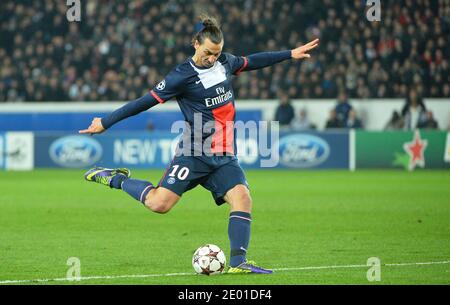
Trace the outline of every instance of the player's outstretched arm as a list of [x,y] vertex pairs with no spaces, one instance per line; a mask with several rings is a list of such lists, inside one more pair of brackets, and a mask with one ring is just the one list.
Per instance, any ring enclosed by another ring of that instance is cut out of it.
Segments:
[[88,128],[83,130],[79,130],[79,134],[98,134],[103,132],[110,127],[116,123],[124,119],[149,109],[159,103],[152,94],[149,93],[133,101],[126,104],[120,108],[119,108],[107,116],[103,118],[94,118]]
[[308,53],[318,46],[319,40],[320,39],[316,39],[306,44],[291,50],[279,51],[263,52],[252,54],[246,57],[241,57],[240,60],[234,60],[232,64],[234,70],[234,74],[238,74],[243,71],[249,71],[259,69],[270,66],[288,59],[300,59],[309,58],[312,56]]

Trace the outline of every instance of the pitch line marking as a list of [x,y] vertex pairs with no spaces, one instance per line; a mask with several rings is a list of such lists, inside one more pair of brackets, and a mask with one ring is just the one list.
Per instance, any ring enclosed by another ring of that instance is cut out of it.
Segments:
[[[359,265],[342,265],[326,266],[304,267],[285,268],[281,268],[273,269],[275,271],[284,271],[305,270],[309,270],[328,269],[349,268],[354,268],[371,267],[365,264],[361,264]],[[386,266],[390,267],[397,266],[412,266],[425,265],[446,264],[450,264],[450,259],[449,261],[431,262],[426,262],[404,263],[393,263],[381,264],[381,266]]]
[[[75,282],[84,280],[103,279],[112,279],[145,278],[158,277],[181,276],[198,276],[194,273],[169,273],[167,274],[153,274],[131,275],[100,276],[89,276],[69,279],[67,278],[41,279],[21,280],[0,280],[0,284],[7,284],[30,283],[53,282],[53,281],[58,282],[64,281]],[[356,265],[342,265],[320,266],[299,267],[291,268],[274,268],[273,271],[284,271],[307,270],[311,270],[349,268],[364,268],[371,267],[364,264],[360,264]],[[406,263],[393,263],[381,264],[381,266],[395,267],[396,266],[412,266],[429,265],[446,264],[450,264],[450,260],[445,261],[424,262]]]

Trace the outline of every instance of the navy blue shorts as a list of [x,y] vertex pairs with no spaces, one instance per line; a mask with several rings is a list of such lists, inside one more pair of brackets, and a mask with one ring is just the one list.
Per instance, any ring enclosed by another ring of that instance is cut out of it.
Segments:
[[159,186],[169,189],[179,196],[200,184],[205,188],[210,191],[217,205],[221,205],[225,202],[224,197],[227,192],[239,183],[249,187],[243,170],[239,164],[237,158],[233,156],[176,156],[172,161],[166,171],[159,183]]

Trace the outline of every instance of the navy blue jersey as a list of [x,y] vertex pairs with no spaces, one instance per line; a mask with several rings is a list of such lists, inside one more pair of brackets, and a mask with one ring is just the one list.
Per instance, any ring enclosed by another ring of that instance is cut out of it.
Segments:
[[[291,50],[272,52],[263,52],[250,55],[246,57],[239,57],[225,53],[221,54],[213,66],[209,68],[197,67],[191,57],[181,64],[177,66],[158,84],[147,94],[127,104],[101,119],[102,126],[106,129],[126,118],[137,114],[172,98],[176,99],[184,115],[186,123],[186,128],[179,146],[182,150],[182,154],[188,152],[192,155],[214,154],[219,155],[236,155],[234,126],[235,116],[235,98],[231,83],[232,76],[237,75],[241,72],[264,68],[287,59],[291,58]],[[185,145],[188,139],[190,145]],[[195,119],[201,116],[201,120]]]
[[[158,102],[163,103],[172,98],[176,99],[188,125],[185,130],[184,139],[191,138],[191,151],[196,150],[196,146],[203,145],[205,140],[210,139],[210,152],[214,154],[235,154],[235,137],[234,132],[235,110],[235,97],[231,82],[232,76],[237,75],[246,68],[248,62],[245,57],[237,57],[227,53],[222,53],[211,68],[197,67],[191,57],[181,64],[177,66],[158,84],[149,92]],[[198,118],[201,113],[201,144],[199,138],[195,138],[194,131],[198,131],[199,123],[194,126],[194,117]]]

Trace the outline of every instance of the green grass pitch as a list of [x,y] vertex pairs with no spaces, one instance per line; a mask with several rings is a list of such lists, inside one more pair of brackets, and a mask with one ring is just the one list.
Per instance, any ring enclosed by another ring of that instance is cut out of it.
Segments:
[[[218,284],[399,284],[450,284],[450,171],[418,171],[414,172],[392,171],[287,171],[265,170],[246,171],[254,203],[251,241],[249,249],[249,258],[276,270],[273,275],[231,275],[205,276],[195,275],[191,263],[192,253],[197,247],[206,243],[218,244],[229,256],[227,229],[229,206],[216,207],[209,192],[200,186],[184,195],[172,211],[164,215],[152,213],[125,193],[84,181],[82,170],[38,170],[30,172],[0,172],[0,284],[191,284],[195,285]],[[80,258],[82,281],[74,282],[52,280],[66,277],[68,257]],[[381,281],[369,282],[366,275],[370,267],[366,265],[369,257],[378,257],[381,261]],[[163,171],[133,171],[133,176],[157,183]],[[49,280],[42,282],[19,282],[34,279]]]

